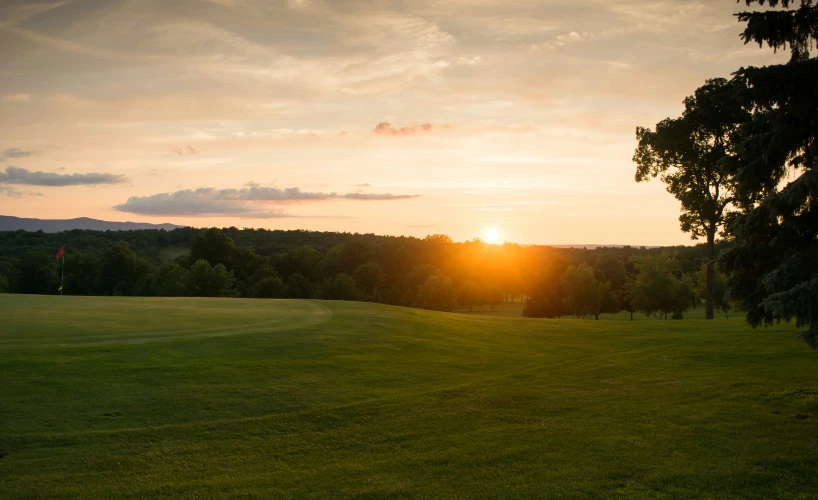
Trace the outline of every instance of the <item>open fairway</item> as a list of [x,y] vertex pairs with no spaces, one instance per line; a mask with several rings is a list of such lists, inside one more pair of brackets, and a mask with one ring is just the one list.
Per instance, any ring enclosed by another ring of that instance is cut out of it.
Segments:
[[752,331],[741,318],[673,321],[542,320],[441,313],[366,303],[235,299],[75,297],[0,295],[0,498],[59,497],[101,497],[420,498],[818,498],[818,390],[814,378],[817,354],[798,341],[792,324]]

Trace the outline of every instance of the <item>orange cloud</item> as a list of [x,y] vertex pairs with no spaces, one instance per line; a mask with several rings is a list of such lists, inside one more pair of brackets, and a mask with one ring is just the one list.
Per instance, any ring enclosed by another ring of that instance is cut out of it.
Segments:
[[425,133],[431,131],[434,126],[430,123],[425,123],[417,125],[408,126],[397,128],[393,126],[390,122],[380,122],[375,127],[371,133],[378,135],[397,136],[402,136],[413,135],[419,133]]

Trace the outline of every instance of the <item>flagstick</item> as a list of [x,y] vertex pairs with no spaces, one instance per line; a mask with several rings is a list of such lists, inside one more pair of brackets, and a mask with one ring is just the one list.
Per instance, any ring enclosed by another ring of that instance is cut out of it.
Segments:
[[65,255],[63,252],[62,259],[62,267],[61,282],[60,293],[61,297],[63,295],[64,275],[64,269]]

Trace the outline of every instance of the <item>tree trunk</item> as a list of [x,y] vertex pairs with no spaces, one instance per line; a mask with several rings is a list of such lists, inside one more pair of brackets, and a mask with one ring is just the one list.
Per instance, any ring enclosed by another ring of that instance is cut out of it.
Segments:
[[706,302],[705,306],[706,310],[706,319],[710,320],[714,319],[715,289],[714,287],[715,259],[714,231],[710,231],[707,236],[708,258],[706,269]]
[[630,311],[630,321],[633,321],[633,311]]
[[598,320],[599,318],[599,314],[597,314],[599,313],[595,314],[595,320]]

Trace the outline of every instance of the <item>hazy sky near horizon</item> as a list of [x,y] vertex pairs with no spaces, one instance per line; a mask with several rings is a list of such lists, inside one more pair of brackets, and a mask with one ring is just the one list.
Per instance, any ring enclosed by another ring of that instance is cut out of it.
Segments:
[[786,61],[788,56],[742,43],[734,13],[745,8],[732,0],[595,0],[567,2],[552,0],[393,0],[198,0],[158,1],[74,0],[39,2],[5,0],[0,11],[0,214],[44,218],[92,217],[101,219],[225,226],[326,230],[421,236],[444,232],[458,241],[482,236],[495,227],[502,239],[524,243],[690,244],[678,225],[679,204],[658,181],[634,183],[634,129],[680,113],[683,99],[710,77],[727,77],[739,67]]

